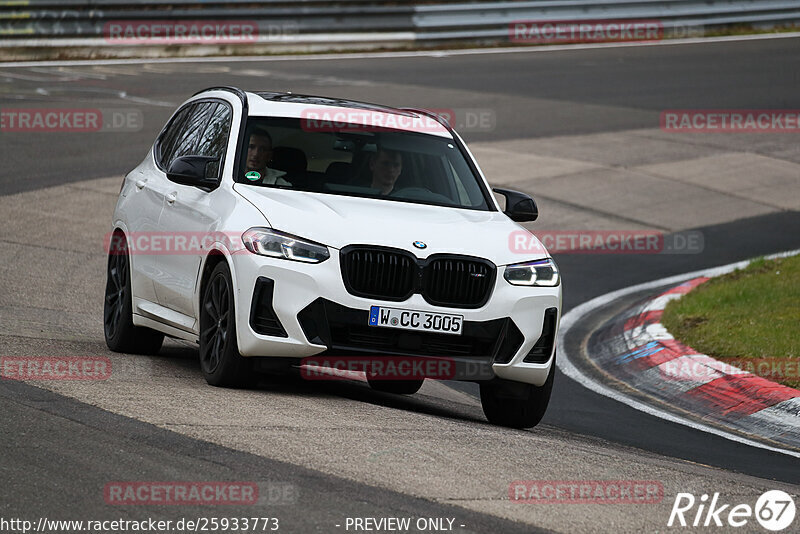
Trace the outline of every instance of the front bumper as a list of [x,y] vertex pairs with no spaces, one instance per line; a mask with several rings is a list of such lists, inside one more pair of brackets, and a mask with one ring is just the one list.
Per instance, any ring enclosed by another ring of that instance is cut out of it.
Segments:
[[[269,356],[301,358],[335,350],[339,353],[436,357],[447,357],[462,361],[482,362],[497,377],[539,385],[544,384],[553,362],[552,354],[532,359],[528,355],[542,335],[545,322],[545,311],[549,309],[551,329],[557,329],[561,306],[561,287],[550,288],[512,286],[503,279],[500,266],[489,301],[480,308],[472,309],[432,306],[417,293],[401,303],[358,297],[348,293],[342,280],[338,251],[330,248],[331,258],[319,264],[308,264],[245,253],[231,255],[236,300],[237,341],[242,356]],[[376,305],[413,310],[464,315],[464,326],[462,335],[429,333],[367,326],[369,308]],[[253,320],[253,311],[264,305],[268,301],[281,328],[273,330],[271,320]],[[264,280],[269,281],[271,298],[264,297]],[[253,299],[258,285],[263,290]]]

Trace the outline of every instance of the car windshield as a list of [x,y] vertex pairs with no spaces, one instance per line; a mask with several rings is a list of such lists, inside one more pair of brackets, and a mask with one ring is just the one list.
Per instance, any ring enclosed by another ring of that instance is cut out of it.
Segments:
[[454,140],[428,134],[396,130],[379,130],[359,125],[336,123],[321,127],[305,119],[287,118],[253,118],[248,119],[236,181],[248,185],[371,198],[482,210],[491,210],[487,201],[488,192],[469,164]]

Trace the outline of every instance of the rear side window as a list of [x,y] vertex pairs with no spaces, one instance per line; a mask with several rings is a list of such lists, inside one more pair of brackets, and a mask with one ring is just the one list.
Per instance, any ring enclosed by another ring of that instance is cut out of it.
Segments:
[[227,105],[214,102],[200,102],[188,105],[179,111],[170,123],[160,139],[158,145],[157,161],[162,170],[168,170],[170,165],[176,158],[187,155],[211,155],[221,158],[224,154],[228,134],[230,130],[231,110]]
[[219,162],[208,165],[207,172],[209,176],[219,177],[220,173],[220,168],[223,163],[229,137],[232,113],[231,108],[226,104],[220,103],[213,109],[208,123],[204,128],[201,134],[196,148],[193,154],[219,158]]
[[163,170],[167,170],[172,160],[172,155],[177,140],[183,133],[188,119],[195,104],[191,104],[181,109],[174,117],[160,138],[157,147],[157,160],[160,166]]
[[197,145],[212,114],[217,105],[216,103],[208,102],[202,102],[195,105],[184,124],[181,133],[177,137],[170,155],[170,163],[179,157],[187,155],[199,155],[196,151]]

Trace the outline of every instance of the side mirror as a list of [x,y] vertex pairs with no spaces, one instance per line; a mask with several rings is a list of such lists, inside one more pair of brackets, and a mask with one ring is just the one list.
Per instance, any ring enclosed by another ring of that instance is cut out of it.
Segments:
[[210,164],[219,162],[221,158],[208,156],[190,155],[177,157],[170,165],[167,174],[168,179],[179,184],[193,186],[208,190],[215,189],[219,184],[219,178],[214,176],[209,177],[207,171]]
[[506,200],[506,207],[504,213],[513,220],[519,222],[535,221],[538,217],[538,209],[533,198],[526,194],[517,191],[500,188],[493,188],[493,191],[504,196]]

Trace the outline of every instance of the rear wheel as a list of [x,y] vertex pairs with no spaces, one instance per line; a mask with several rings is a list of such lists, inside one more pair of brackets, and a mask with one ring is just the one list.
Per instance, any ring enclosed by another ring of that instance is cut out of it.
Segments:
[[552,391],[555,369],[555,363],[553,363],[546,381],[542,386],[528,384],[500,379],[495,379],[490,382],[480,383],[480,393],[483,410],[489,422],[496,425],[514,428],[531,428],[537,425],[541,420],[546,411]]
[[223,260],[213,270],[206,284],[201,302],[200,319],[200,360],[202,372],[208,384],[223,387],[240,387],[251,385],[255,380],[251,362],[240,355],[236,338],[236,331],[233,286],[228,265]]
[[117,232],[110,243],[107,268],[107,281],[104,302],[104,334],[106,343],[109,349],[116,352],[139,354],[156,354],[160,349],[164,338],[164,334],[147,328],[134,326],[132,319],[132,295],[130,275],[130,263],[125,236]]
[[405,380],[385,380],[372,378],[367,376],[368,383],[373,390],[389,393],[398,394],[415,394],[422,386],[425,379]]

